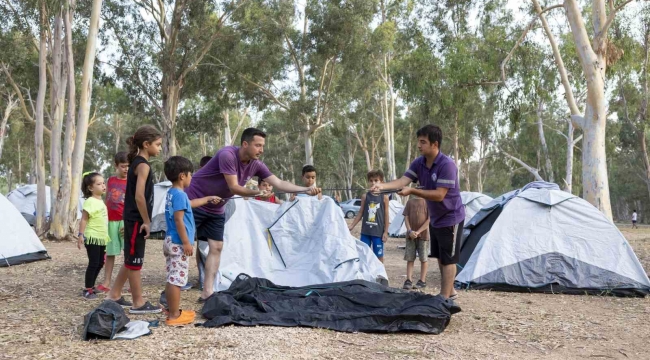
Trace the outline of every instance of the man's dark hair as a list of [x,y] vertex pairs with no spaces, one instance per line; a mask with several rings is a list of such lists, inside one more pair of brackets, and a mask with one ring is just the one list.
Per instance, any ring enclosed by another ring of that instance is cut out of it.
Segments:
[[253,140],[255,136],[259,136],[263,138],[266,138],[266,133],[258,129],[254,128],[248,128],[243,131],[243,132],[241,136],[241,143],[242,145],[244,141],[249,143]]
[[416,137],[427,137],[430,143],[438,142],[438,148],[442,147],[441,146],[442,140],[442,131],[437,125],[428,124],[417,130]]
[[636,212],[636,208],[635,210],[632,211],[635,212]]
[[369,181],[374,178],[379,178],[383,183],[384,179],[384,174],[382,170],[380,169],[376,170],[372,170],[367,173],[367,180]]
[[127,152],[122,152],[124,151],[120,152],[117,152],[114,157],[114,164],[116,165],[123,164],[127,164],[129,163],[128,156]]
[[302,169],[302,173],[303,177],[306,173],[312,172],[317,173],[317,172],[316,168],[312,165],[304,165]]
[[188,174],[193,172],[194,168],[192,162],[186,158],[179,156],[171,156],[164,164],[164,171],[165,175],[169,181],[174,182],[178,180],[181,174]]
[[211,156],[205,156],[200,159],[199,166],[201,168],[205,166],[212,158]]

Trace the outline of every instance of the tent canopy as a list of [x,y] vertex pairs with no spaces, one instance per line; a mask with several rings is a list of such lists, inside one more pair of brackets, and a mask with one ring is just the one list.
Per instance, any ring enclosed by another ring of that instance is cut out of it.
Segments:
[[[37,195],[37,184],[28,184],[12,191],[7,194],[7,198],[20,213],[26,215],[36,215]],[[51,208],[51,188],[48,186],[45,187],[46,193],[46,216],[48,216]],[[78,205],[78,219],[82,218],[81,217],[84,199],[80,193]]]
[[479,211],[486,205],[494,199],[484,194],[476,192],[461,192],[461,196],[462,202],[465,207],[465,224]]
[[[472,218],[469,236],[461,248],[460,272],[455,280],[469,288],[519,291],[559,292],[583,294],[646,295],[650,290],[650,281],[628,242],[616,227],[599,211],[585,200],[549,186],[529,186],[500,198],[499,203],[477,222],[477,217]],[[469,246],[477,232],[480,238],[473,248]],[[469,259],[463,264],[463,258]]]
[[172,186],[172,183],[169,181],[164,181],[154,185],[154,204],[152,214],[151,228],[151,232],[155,232],[166,231],[165,208],[165,203],[167,192]]
[[227,221],[225,225],[223,253],[218,275],[214,285],[217,291],[227,289],[237,276],[242,273],[255,277],[265,278],[279,285],[290,286],[301,286],[359,279],[373,281],[389,279],[384,268],[368,246],[354,238],[349,232],[339,207],[330,198],[318,199],[311,197],[301,197],[292,202],[286,202],[280,205],[254,200],[235,199],[228,201],[233,214],[226,213]]
[[400,202],[392,199],[389,203],[389,225],[388,232],[389,236],[394,237],[405,237],[406,233],[406,229],[405,220],[403,214],[404,206]]
[[4,196],[0,194],[0,211],[3,217],[3,234],[0,238],[0,267],[11,266],[39,260],[48,259],[49,257],[45,248],[34,231],[20,213]]

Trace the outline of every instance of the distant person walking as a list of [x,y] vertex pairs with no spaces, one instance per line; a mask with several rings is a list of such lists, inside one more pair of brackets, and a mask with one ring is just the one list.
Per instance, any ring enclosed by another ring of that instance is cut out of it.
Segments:
[[637,211],[635,210],[633,210],[632,217],[632,228],[637,228],[638,230],[637,221]]

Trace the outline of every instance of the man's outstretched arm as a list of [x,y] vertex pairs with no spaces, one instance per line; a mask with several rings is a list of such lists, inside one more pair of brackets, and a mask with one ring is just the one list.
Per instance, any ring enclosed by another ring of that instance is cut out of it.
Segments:
[[313,196],[317,195],[322,192],[320,188],[313,187],[313,188],[298,186],[289,182],[281,180],[274,175],[272,175],[264,179],[264,181],[271,185],[280,192],[285,192],[289,193],[296,192],[304,192],[309,195]]

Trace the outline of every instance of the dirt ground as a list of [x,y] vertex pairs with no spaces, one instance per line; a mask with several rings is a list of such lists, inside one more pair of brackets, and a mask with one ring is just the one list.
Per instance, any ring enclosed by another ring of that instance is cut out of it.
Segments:
[[[0,269],[0,359],[101,358],[245,359],[430,359],[434,358],[485,359],[546,359],[589,358],[634,359],[650,359],[650,298],[638,299],[605,297],[462,291],[458,302],[463,311],[454,316],[449,327],[440,335],[404,334],[386,335],[357,333],[349,334],[320,329],[265,327],[230,327],[211,329],[193,327],[167,328],[162,315],[128,316],[133,319],[161,320],[161,326],[153,329],[153,334],[133,341],[83,342],[80,338],[83,315],[94,308],[102,300],[86,301],[80,295],[86,263],[85,253],[77,249],[74,243],[45,242],[52,260]],[[145,295],[156,301],[164,283],[162,243],[152,239],[147,248],[147,261],[143,271]],[[403,239],[390,239],[386,247],[387,272],[392,286],[401,286],[405,278],[403,251],[398,249]],[[645,227],[637,230],[621,227],[645,269],[650,269],[650,227]],[[198,289],[183,293],[183,307],[200,310],[200,306],[194,302],[199,295]],[[440,275],[434,265],[428,275],[429,293],[436,294]],[[196,277],[195,271],[190,278],[193,283]],[[416,263],[416,277],[420,268]]]

